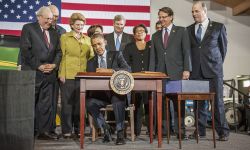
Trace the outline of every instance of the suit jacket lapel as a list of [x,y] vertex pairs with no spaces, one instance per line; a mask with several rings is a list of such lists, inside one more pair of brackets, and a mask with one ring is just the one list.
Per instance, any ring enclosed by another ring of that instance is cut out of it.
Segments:
[[127,35],[123,32],[122,36],[121,43],[119,50],[123,49],[125,46],[127,39]]
[[106,57],[107,68],[112,68],[112,64],[113,58],[112,60],[113,56],[108,50]]
[[156,43],[159,45],[161,45],[162,49],[164,49],[162,35],[162,30],[159,31],[158,30],[155,36],[156,41],[157,39]]
[[94,57],[94,65],[93,63],[94,66],[92,67],[96,67],[93,69],[97,70],[95,69],[99,67],[98,61],[98,57],[97,53]]
[[198,43],[198,42],[195,35],[195,24],[192,24],[191,29],[191,34],[193,39]]
[[213,23],[210,19],[209,22],[207,29],[201,42],[202,44],[205,40],[206,42],[206,40],[210,35],[212,31],[213,26],[212,23]]
[[55,44],[54,40],[55,39],[50,37],[54,37],[53,33],[50,29],[49,31],[48,29],[50,38],[49,45],[49,49],[48,47],[50,53],[54,48],[54,42]]
[[114,31],[111,35],[110,40],[111,43],[110,44],[111,47],[110,50],[116,50],[115,46],[115,42],[114,39],[115,41],[114,36]]
[[39,24],[40,23],[36,23],[36,25],[35,29],[37,33],[41,40],[40,40],[42,44],[43,42],[43,44],[48,51],[48,48],[46,44],[42,30]]
[[168,48],[169,44],[171,44],[173,39],[175,39],[176,31],[176,27],[177,26],[173,25],[171,30],[170,33],[168,40],[168,46],[167,46]]

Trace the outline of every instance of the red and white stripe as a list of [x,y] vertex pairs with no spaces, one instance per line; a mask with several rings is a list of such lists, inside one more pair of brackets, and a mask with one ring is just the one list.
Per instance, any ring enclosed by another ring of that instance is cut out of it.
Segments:
[[[126,19],[126,26],[124,30],[126,32],[132,34],[132,30],[135,25],[142,24],[146,25],[150,35],[150,0],[62,0],[61,11],[61,23],[60,25],[64,27],[67,31],[70,31],[70,27],[68,21],[71,14],[77,12],[81,13],[85,16],[86,20],[86,24],[83,32],[85,33],[90,25],[95,24],[101,24],[104,28],[104,33],[109,33],[113,32],[113,20],[114,16],[119,14],[123,15]],[[26,22],[21,23],[5,22],[1,22],[0,32],[1,34],[16,35],[20,35],[23,26]],[[149,34],[146,38],[149,39]]]

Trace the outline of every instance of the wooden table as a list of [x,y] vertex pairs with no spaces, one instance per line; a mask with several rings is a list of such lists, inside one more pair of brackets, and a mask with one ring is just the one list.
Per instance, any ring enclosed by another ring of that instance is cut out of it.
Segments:
[[[181,109],[185,109],[186,108],[181,108],[181,101],[189,100],[200,101],[209,100],[211,105],[212,124],[213,141],[214,147],[215,149],[216,147],[215,134],[214,115],[214,99],[215,93],[185,93],[179,92],[181,93],[170,93],[166,94],[166,100],[167,122],[169,122],[169,100],[172,99],[173,101],[177,100],[178,104],[178,126],[179,142],[179,146],[180,150],[182,148],[181,141]],[[198,105],[196,105],[197,112],[196,110],[195,117],[196,136],[197,144],[199,140],[198,135],[199,134],[198,131]],[[170,130],[168,125],[168,133],[167,137],[168,143],[169,145],[169,138],[170,136],[169,134]],[[183,115],[182,117],[184,117]]]
[[[153,141],[153,92],[157,93],[157,104],[158,137],[158,148],[162,148],[162,93],[163,92],[162,85],[162,80],[166,78],[167,78],[165,74],[157,74],[151,73],[153,74],[145,73],[133,73],[134,81],[134,86],[133,91],[150,91],[151,95],[149,99],[149,109],[150,139],[150,143],[154,142]],[[85,111],[86,91],[95,90],[112,90],[109,83],[111,75],[113,74],[107,73],[106,73],[84,72],[81,72],[76,75],[76,79],[80,79],[80,148],[83,149],[84,143],[84,128],[85,124],[84,121]]]

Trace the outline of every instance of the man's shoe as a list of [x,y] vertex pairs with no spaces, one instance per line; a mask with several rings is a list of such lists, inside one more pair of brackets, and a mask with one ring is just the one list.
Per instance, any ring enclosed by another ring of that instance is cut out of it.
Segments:
[[[196,139],[196,132],[195,132],[187,137],[190,139]],[[207,138],[206,137],[206,135],[202,135],[198,134],[198,138],[203,139]]]
[[63,134],[63,136],[64,139],[68,139],[72,138],[72,134],[70,133],[67,133]]
[[114,144],[118,145],[122,145],[126,144],[124,138],[124,130],[119,130],[121,131],[117,131],[117,136],[116,143]]
[[218,142],[219,141],[228,141],[229,140],[229,136],[226,136],[222,135],[224,136],[219,136]]
[[43,140],[58,140],[58,136],[53,134],[47,133],[49,132],[45,132],[43,133],[38,135],[38,139]]
[[103,143],[110,143],[108,142],[112,141],[111,133],[111,129],[109,125],[107,124],[106,123],[103,127],[104,131],[104,134]]
[[[189,138],[190,137],[185,134],[181,134],[181,139],[184,140],[188,140]],[[178,140],[179,138],[179,134],[177,132],[176,136]]]

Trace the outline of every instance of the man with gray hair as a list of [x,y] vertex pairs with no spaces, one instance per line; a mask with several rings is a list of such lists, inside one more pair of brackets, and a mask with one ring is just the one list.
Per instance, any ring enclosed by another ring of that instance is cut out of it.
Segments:
[[[210,87],[210,91],[215,93],[215,99],[214,103],[215,113],[215,128],[219,136],[219,141],[227,141],[229,136],[229,128],[225,116],[225,111],[223,99],[223,62],[224,62],[227,50],[227,39],[226,30],[225,26],[221,23],[215,22],[211,20],[207,17],[207,8],[205,2],[198,1],[194,3],[192,9],[192,15],[194,19],[195,23],[189,26],[188,29],[191,45],[191,51],[192,63],[193,69],[190,78],[194,80],[204,80],[209,81]],[[205,137],[206,135],[207,114],[208,108],[208,102],[201,101],[197,103],[198,107],[198,112],[199,118],[198,122],[199,128],[198,132],[200,137]],[[195,134],[194,134],[189,137],[195,137]]]
[[124,32],[123,31],[126,23],[126,19],[121,15],[117,15],[114,17],[113,24],[114,28],[114,32],[105,35],[105,39],[107,42],[107,46],[109,47],[105,48],[108,50],[115,51],[123,51],[126,45],[131,42],[133,41],[133,36]]
[[52,118],[52,111],[53,89],[53,85],[57,78],[56,74],[57,74],[59,64],[61,60],[61,52],[59,42],[60,42],[59,37],[55,29],[50,28],[51,26],[53,15],[51,11],[48,7],[42,6],[37,12],[37,22],[25,24],[22,30],[20,40],[20,48],[22,56],[22,65],[21,70],[32,70],[36,72],[35,95],[35,134],[37,134],[39,139],[58,139],[58,137],[49,133],[50,128],[53,121]]
[[66,31],[64,28],[57,24],[57,23],[59,16],[59,12],[58,8],[54,5],[50,5],[47,7],[49,7],[53,15],[52,26],[51,27],[55,29],[58,33],[60,35],[64,34]]

